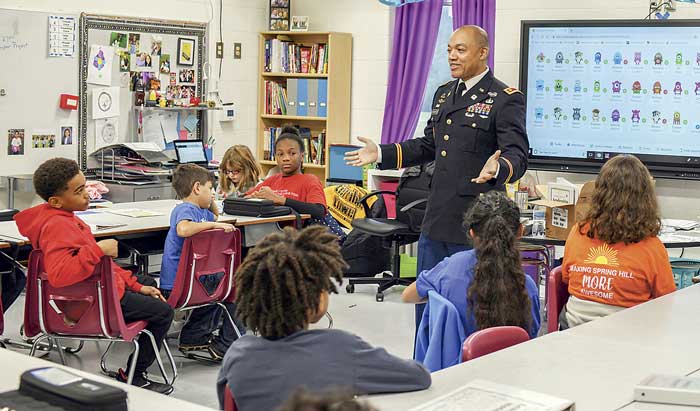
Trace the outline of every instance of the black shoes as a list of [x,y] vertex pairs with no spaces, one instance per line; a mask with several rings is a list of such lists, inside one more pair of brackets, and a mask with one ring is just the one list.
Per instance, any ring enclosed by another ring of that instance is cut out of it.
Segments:
[[[146,372],[142,373],[135,373],[132,381],[132,385],[149,390],[166,395],[168,395],[173,392],[174,388],[170,384],[165,384],[150,380],[147,377],[147,373]],[[120,368],[118,372],[117,379],[118,381],[126,383],[128,378],[128,374],[124,370]]]

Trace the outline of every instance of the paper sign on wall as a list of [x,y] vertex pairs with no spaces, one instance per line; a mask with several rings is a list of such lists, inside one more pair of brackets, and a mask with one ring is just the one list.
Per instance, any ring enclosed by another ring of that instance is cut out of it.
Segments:
[[115,55],[114,48],[110,46],[92,45],[90,49],[90,53],[88,57],[88,72],[87,83],[110,86],[111,84],[112,66]]
[[116,143],[118,140],[118,118],[106,118],[95,120],[95,149],[96,149]]
[[104,88],[94,88],[92,91],[92,119],[98,119],[119,116],[119,87],[106,87]]

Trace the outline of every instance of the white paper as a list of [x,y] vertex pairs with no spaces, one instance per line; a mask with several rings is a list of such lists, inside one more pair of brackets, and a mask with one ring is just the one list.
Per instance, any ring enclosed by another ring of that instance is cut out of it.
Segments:
[[87,83],[93,84],[111,86],[112,66],[115,56],[114,48],[110,46],[92,45],[90,49],[90,53],[88,57],[88,72]]
[[71,57],[75,55],[76,33],[76,22],[74,17],[64,16],[52,16],[48,17],[49,53],[49,57]]
[[120,92],[119,94],[120,87],[106,87],[104,88],[96,88],[92,89],[92,119],[98,119],[119,116],[120,112],[119,107],[120,107],[119,100]]
[[156,152],[162,151],[158,146],[152,142],[132,142],[128,143],[124,143],[123,145],[129,148],[134,151],[158,151]]
[[196,115],[189,115],[185,121],[184,124],[185,128],[190,132],[194,132],[196,128],[198,123],[198,119]]
[[142,117],[142,140],[145,142],[151,142],[155,144],[159,147],[159,150],[163,150],[165,146],[163,138],[163,131],[161,125],[161,119],[158,113],[153,112],[151,113],[144,113]]
[[165,112],[161,114],[161,125],[165,141],[169,143],[179,138],[178,125],[178,113],[174,112]]
[[95,150],[115,143],[118,141],[118,118],[111,118],[99,119],[95,120]]

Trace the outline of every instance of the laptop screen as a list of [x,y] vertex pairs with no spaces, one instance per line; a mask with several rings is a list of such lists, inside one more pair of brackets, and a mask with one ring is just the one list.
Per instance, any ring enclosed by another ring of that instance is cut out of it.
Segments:
[[178,162],[182,164],[189,163],[199,163],[206,164],[207,161],[202,140],[175,140],[174,144],[177,156]]

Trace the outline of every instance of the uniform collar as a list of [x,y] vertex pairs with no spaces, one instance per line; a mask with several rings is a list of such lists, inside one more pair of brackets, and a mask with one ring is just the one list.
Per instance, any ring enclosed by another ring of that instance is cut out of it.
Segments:
[[488,67],[480,74],[465,81],[461,79],[459,79],[457,87],[459,87],[459,84],[464,83],[466,88],[467,92],[486,76],[489,72],[490,71]]

